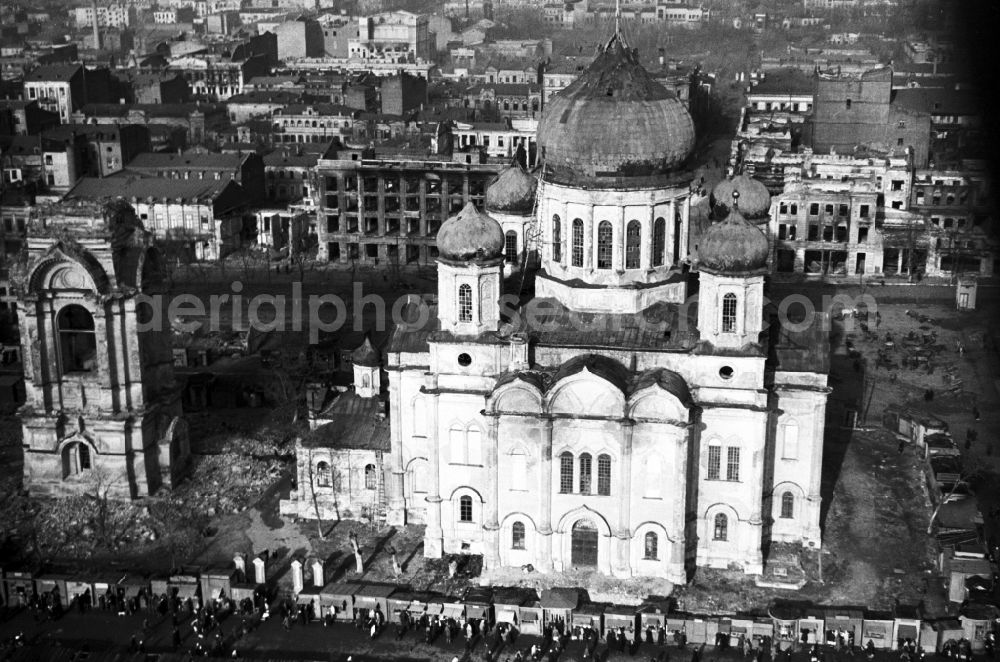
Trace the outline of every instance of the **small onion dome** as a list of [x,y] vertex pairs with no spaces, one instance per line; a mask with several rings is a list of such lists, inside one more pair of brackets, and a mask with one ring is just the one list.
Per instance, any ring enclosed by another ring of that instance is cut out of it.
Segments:
[[499,175],[489,186],[485,195],[485,210],[492,211],[525,214],[533,212],[537,185],[537,179],[526,171],[519,163],[515,163],[502,171]]
[[712,225],[700,239],[698,253],[700,269],[711,272],[734,273],[744,273],[753,272],[763,269],[766,265],[769,253],[769,246],[767,238],[761,230],[747,221],[741,213],[741,205],[736,204],[740,197],[738,191],[732,191],[733,202],[729,212],[725,219]]
[[453,261],[486,260],[494,259],[502,255],[505,244],[505,237],[501,226],[496,220],[478,210],[470,201],[460,212],[443,223],[437,233],[437,245],[440,257]]
[[745,175],[738,176],[720,181],[715,187],[711,196],[711,204],[716,213],[716,218],[723,218],[729,211],[729,202],[733,197],[734,192],[739,192],[739,206],[741,214],[746,218],[753,219],[761,218],[769,213],[771,197],[765,185],[759,181]]
[[366,336],[363,344],[354,350],[351,355],[352,364],[364,367],[378,367],[380,364],[380,354],[372,345],[369,337]]

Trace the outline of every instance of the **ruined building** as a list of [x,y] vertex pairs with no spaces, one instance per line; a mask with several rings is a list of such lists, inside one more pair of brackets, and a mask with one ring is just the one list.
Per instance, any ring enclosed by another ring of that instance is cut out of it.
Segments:
[[13,279],[17,292],[27,402],[20,411],[23,428],[24,460],[24,487],[34,495],[91,494],[126,499],[148,495],[181,479],[190,454],[177,386],[173,374],[169,323],[161,307],[140,296],[160,293],[161,267],[159,253],[126,204],[106,210],[87,205],[74,208],[45,210],[29,223],[26,262],[17,265]]

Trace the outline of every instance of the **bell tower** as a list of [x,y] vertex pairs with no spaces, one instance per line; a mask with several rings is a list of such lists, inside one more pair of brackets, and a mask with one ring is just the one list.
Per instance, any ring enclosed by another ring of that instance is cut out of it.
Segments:
[[182,417],[179,388],[174,378],[169,326],[162,308],[160,255],[128,206],[112,210],[72,208],[71,212],[32,221],[29,227],[26,262],[12,278],[17,289],[27,402],[19,412],[23,428],[25,488],[33,494],[56,496],[105,492],[115,498],[138,498],[174,484],[184,473],[190,457],[186,425]]

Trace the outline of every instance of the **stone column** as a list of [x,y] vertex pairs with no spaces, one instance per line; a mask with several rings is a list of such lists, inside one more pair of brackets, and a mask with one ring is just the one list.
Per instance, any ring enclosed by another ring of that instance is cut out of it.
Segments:
[[626,229],[627,222],[624,205],[617,209],[617,223],[612,222],[612,271],[623,271],[625,267],[625,246],[627,234]]
[[681,229],[680,256],[682,259],[690,253],[689,239],[690,231],[690,197],[685,197],[679,201],[681,205]]
[[648,218],[645,220],[643,230],[641,236],[640,266],[644,271],[653,268],[653,254],[654,232],[656,214],[655,213],[655,207],[650,206]]
[[630,420],[623,420],[620,427],[620,436],[621,458],[619,464],[618,492],[619,512],[617,531],[613,531],[617,550],[616,556],[612,563],[612,570],[616,576],[631,576],[630,552],[631,530],[630,512],[633,445],[634,422]]
[[[674,200],[671,200],[668,204],[667,210],[665,216],[665,251],[667,255],[665,259],[665,264],[672,268],[680,268],[674,259],[675,231],[675,220],[676,213]],[[683,257],[683,252],[681,251],[680,257]]]
[[[401,526],[406,524],[406,508],[404,488],[405,469],[403,460],[402,427],[400,397],[391,397],[390,402],[391,474],[388,515],[387,519],[389,524],[393,526]],[[401,373],[397,371],[389,372],[391,391],[398,395],[402,392],[399,384]]]
[[499,566],[499,540],[498,501],[499,497],[498,480],[498,438],[499,414],[484,414],[488,421],[485,464],[487,479],[487,487],[485,496],[484,521],[485,537],[484,562],[487,568],[493,568]]
[[536,559],[537,565],[542,572],[552,571],[552,548],[553,532],[551,524],[552,498],[553,485],[552,480],[553,471],[552,462],[553,419],[546,418],[541,420],[542,426],[542,435],[540,451],[539,474],[539,482],[538,487],[540,499],[540,505],[538,533],[539,547]]
[[428,437],[427,441],[430,464],[430,481],[429,492],[426,498],[427,504],[424,555],[429,558],[440,558],[443,553],[443,533],[441,525],[440,468],[440,451],[438,421],[439,393],[437,391],[437,375],[428,371],[425,375],[425,384],[422,390],[427,395],[428,407]]

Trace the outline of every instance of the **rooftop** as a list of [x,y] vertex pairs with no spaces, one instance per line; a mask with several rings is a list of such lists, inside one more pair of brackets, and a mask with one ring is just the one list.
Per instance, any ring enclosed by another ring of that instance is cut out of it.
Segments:
[[139,154],[128,163],[126,169],[156,169],[173,168],[207,170],[219,170],[232,171],[237,170],[250,155],[234,153],[212,153],[186,152],[182,154],[170,153],[146,152]]
[[385,414],[385,406],[381,399],[375,398],[362,398],[352,392],[338,395],[331,405],[319,415],[324,418],[331,418],[330,422],[315,429],[303,437],[302,444],[308,447],[318,447],[338,449],[359,449],[381,451],[390,451],[389,421]]
[[156,177],[145,178],[134,176],[113,176],[104,178],[84,177],[65,195],[66,200],[111,198],[162,199],[166,198],[211,201],[218,197],[228,186],[239,186],[230,180],[200,179],[176,179]]
[[82,65],[76,64],[51,64],[37,67],[25,76],[25,82],[68,82],[82,69]]

